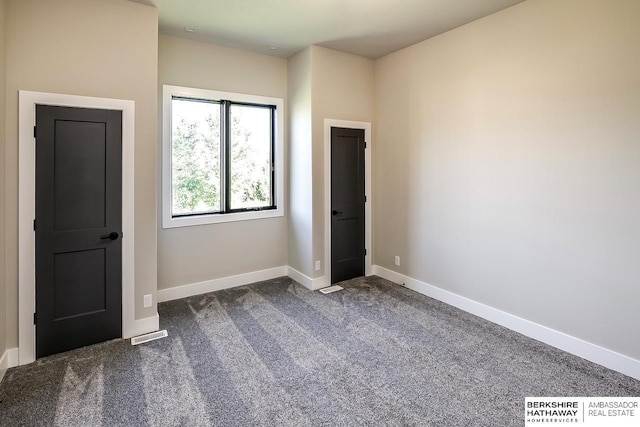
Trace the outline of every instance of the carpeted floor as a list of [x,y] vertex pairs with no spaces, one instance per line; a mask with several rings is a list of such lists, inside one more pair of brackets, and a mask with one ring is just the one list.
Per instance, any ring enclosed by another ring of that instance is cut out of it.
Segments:
[[346,290],[328,295],[310,291],[286,277],[158,305],[162,328],[169,331],[169,337],[132,348],[128,340],[117,340],[41,359],[31,365],[10,369],[0,387],[0,426],[276,426],[356,426],[360,425],[469,426],[522,426],[525,396],[640,396],[640,382],[563,352],[376,277],[357,279],[344,283]]

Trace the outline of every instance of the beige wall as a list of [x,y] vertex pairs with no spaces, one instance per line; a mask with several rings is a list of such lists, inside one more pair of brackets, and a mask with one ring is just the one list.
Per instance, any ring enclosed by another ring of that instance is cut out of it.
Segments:
[[288,118],[289,134],[289,178],[287,183],[289,199],[288,204],[289,210],[288,233],[288,265],[311,278],[313,272],[312,262],[313,258],[312,237],[313,233],[312,198],[313,185],[312,162],[312,104],[311,87],[312,81],[311,58],[311,48],[307,48],[288,59],[288,86],[289,114]]
[[5,0],[0,0],[0,164],[3,168],[0,171],[0,358],[6,350],[6,321],[7,301],[5,295],[6,282],[5,273],[5,178],[5,119],[5,31],[6,25],[5,12],[6,4]]
[[17,173],[18,153],[18,90],[25,90],[135,100],[135,271],[136,319],[156,315],[156,307],[142,309],[143,294],[155,294],[157,286],[156,225],[156,162],[157,54],[157,9],[124,0],[59,0],[55,2],[45,2],[34,0],[9,0],[6,11],[6,204],[6,247],[7,347],[17,347],[18,288],[17,283],[18,212],[17,205],[18,177]]
[[[640,244],[640,72],[640,2],[633,0],[538,0],[525,2],[376,61],[376,148],[374,152],[376,264],[640,360],[640,344],[636,328],[640,321]],[[402,267],[393,266],[393,255],[401,255]]]
[[331,119],[370,122],[374,122],[374,62],[369,59],[317,46],[311,46],[312,82],[313,142],[313,261],[321,259],[321,271],[314,271],[313,277],[320,277],[324,275],[326,262],[331,262],[324,259],[324,218],[330,207],[324,206],[324,162],[331,159],[324,159],[324,119]]
[[[158,222],[158,288],[162,289],[287,265],[287,216],[274,218],[165,229],[161,229],[161,221]],[[287,99],[287,61],[283,59],[164,35],[159,36],[158,88],[160,99],[162,95],[162,85],[166,84],[282,98]],[[159,194],[161,194],[161,169],[156,176]],[[158,150],[161,151],[162,133],[159,129]],[[159,117],[161,122],[162,106],[160,101]],[[160,199],[157,210],[161,213]]]

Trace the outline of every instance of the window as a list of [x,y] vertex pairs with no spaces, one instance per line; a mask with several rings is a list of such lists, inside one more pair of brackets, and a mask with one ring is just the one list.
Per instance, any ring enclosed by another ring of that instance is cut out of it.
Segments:
[[282,133],[283,99],[196,89],[165,85],[163,93],[163,228],[283,216]]

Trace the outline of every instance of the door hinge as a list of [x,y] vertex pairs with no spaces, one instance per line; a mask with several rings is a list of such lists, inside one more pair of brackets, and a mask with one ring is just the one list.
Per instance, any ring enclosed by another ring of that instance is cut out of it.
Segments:
[[35,125],[33,129],[34,130],[34,134],[33,135],[35,139],[37,136],[37,129],[36,131],[37,127]]
[[35,326],[37,323],[37,313],[34,313],[33,316],[33,320]]
[[368,196],[364,195],[364,200],[366,204],[367,201],[367,197]]
[[35,218],[33,221],[33,228],[35,232],[37,229],[37,221]]
[[367,143],[365,140],[364,145],[365,150],[367,147]]
[[367,249],[365,247],[364,253],[366,257],[367,254]]

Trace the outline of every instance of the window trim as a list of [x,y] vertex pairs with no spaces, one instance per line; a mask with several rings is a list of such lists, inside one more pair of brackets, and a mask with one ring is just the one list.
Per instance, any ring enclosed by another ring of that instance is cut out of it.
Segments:
[[[211,224],[268,218],[280,217],[284,215],[284,151],[283,134],[284,102],[282,98],[269,97],[168,85],[163,85],[162,179],[162,225],[163,229],[170,228]],[[171,137],[172,133],[171,112],[171,102],[174,97],[180,97],[214,101],[225,100],[240,104],[275,105],[273,131],[274,137],[273,158],[275,163],[273,185],[275,208],[252,210],[245,210],[237,212],[202,214],[173,217],[171,207],[172,196]]]

